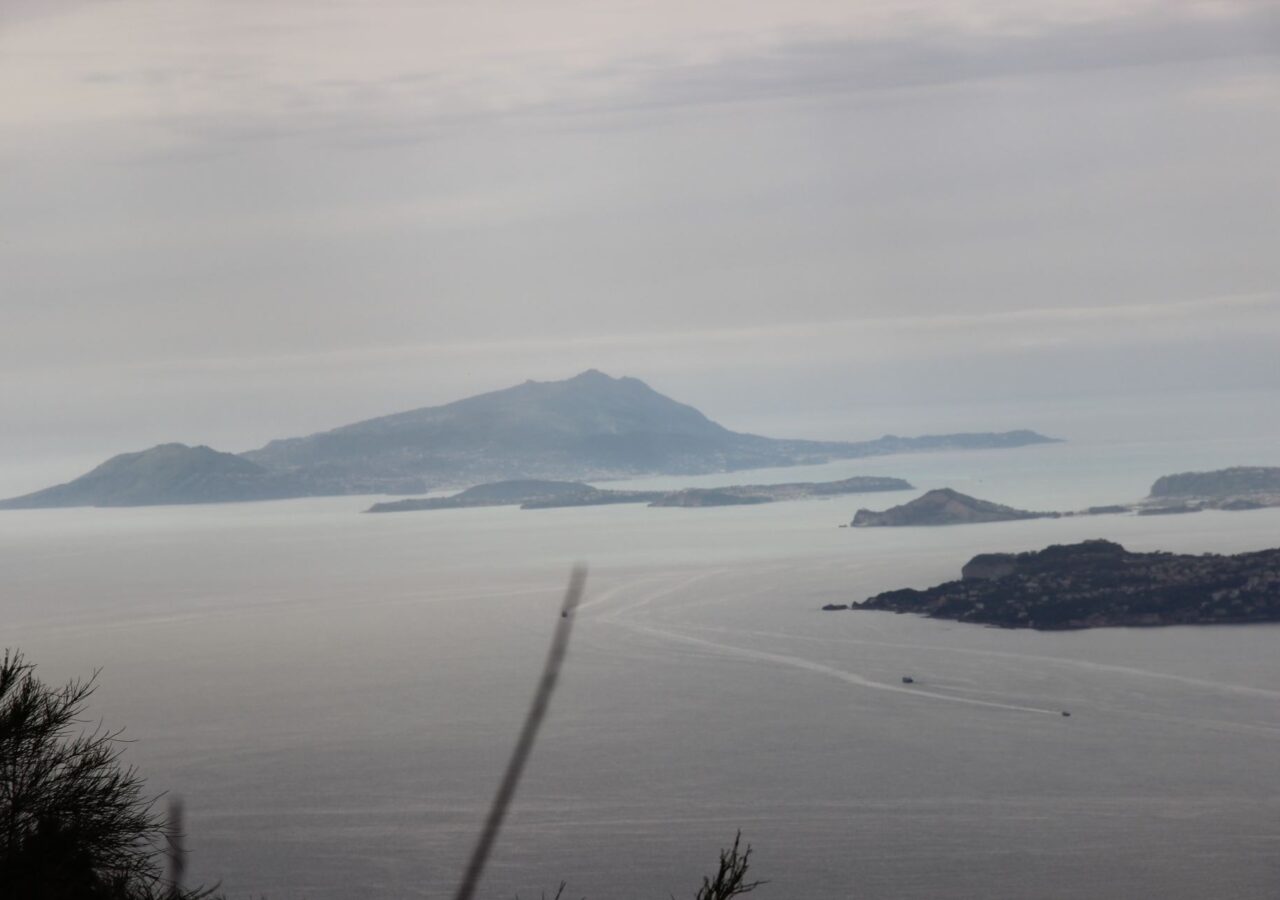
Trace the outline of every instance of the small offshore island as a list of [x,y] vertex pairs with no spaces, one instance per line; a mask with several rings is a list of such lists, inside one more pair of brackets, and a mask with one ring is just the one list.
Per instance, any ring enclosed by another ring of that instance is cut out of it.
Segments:
[[376,503],[365,511],[376,513],[515,505],[523,509],[542,509],[566,507],[643,503],[653,507],[704,507],[759,504],[824,496],[833,496],[856,493],[911,490],[913,486],[903,479],[873,476],[857,476],[832,482],[802,482],[767,485],[735,485],[711,488],[691,488],[663,491],[601,489],[582,482],[537,480],[513,480],[478,485],[448,497],[416,498]]
[[1113,626],[1145,626],[1271,622],[1280,621],[1280,548],[1233,555],[1183,555],[1160,552],[1132,553],[1114,541],[1091,540],[1071,545],[1055,545],[1037,552],[980,554],[963,567],[961,579],[923,590],[902,589],[879,594],[849,608],[856,610],[883,610],[1004,627],[1058,630]]
[[1061,513],[1026,511],[972,497],[949,488],[942,488],[930,491],[910,502],[879,512],[868,509],[859,509],[851,523],[853,527],[883,527],[928,526],[981,523],[1059,517]]
[[1091,515],[1134,514],[1141,516],[1157,516],[1195,513],[1205,510],[1240,511],[1280,506],[1280,467],[1236,467],[1214,471],[1183,473],[1161,477],[1152,485],[1148,497],[1140,502],[1097,506],[1077,511],[1027,511],[976,498],[948,488],[931,490],[910,502],[881,511],[860,508],[850,524],[854,527],[897,527],[954,525]]

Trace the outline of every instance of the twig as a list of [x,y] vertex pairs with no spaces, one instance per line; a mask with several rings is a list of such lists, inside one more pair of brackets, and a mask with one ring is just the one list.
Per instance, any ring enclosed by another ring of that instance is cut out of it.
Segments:
[[183,808],[182,801],[175,797],[169,803],[166,841],[169,881],[169,897],[174,900],[182,897],[186,863],[184,844],[183,819]]

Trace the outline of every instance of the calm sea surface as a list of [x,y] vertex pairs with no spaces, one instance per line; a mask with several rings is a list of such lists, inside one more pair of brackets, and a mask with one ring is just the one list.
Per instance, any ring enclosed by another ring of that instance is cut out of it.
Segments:
[[[1136,550],[1241,552],[1280,544],[1280,509],[1173,517],[1096,517],[932,529],[840,530],[860,504],[883,509],[919,491],[739,508],[665,509],[625,506],[523,512],[506,508],[363,516],[369,497],[129,510],[0,512],[0,644],[21,647],[50,681],[103,669],[92,713],[137,739],[129,753],[153,786],[186,799],[194,876],[222,882],[234,899],[446,897],[453,888],[525,710],[572,561],[592,568],[564,679],[486,882],[486,897],[534,897],[567,879],[571,896],[604,899],[686,897],[738,828],[755,847],[755,872],[772,883],[756,896],[782,898],[1276,898],[1280,888],[1280,626],[1100,630],[1054,634],[1006,631],[879,613],[820,613],[819,605],[952,578],[971,555],[1105,536]],[[652,479],[635,485],[742,483],[886,473],[1028,508],[1065,509],[1141,498],[1154,478],[1172,471],[1280,461],[1275,439],[1144,444],[1067,444],[1011,451],[898,457],[696,479]]]

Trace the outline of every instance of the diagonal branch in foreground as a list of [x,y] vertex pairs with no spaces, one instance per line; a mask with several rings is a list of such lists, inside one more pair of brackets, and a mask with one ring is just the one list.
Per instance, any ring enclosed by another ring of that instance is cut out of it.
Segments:
[[542,722],[545,717],[567,650],[574,619],[573,613],[581,598],[586,576],[586,567],[579,565],[573,569],[541,678],[511,757],[454,900],[472,900],[481,878],[484,868],[513,798]]

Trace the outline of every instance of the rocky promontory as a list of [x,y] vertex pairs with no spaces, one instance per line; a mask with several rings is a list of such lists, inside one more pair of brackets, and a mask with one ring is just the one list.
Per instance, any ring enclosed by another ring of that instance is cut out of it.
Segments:
[[1076,544],[1052,546],[1040,551],[1016,554],[996,553],[978,555],[962,568],[961,579],[923,590],[904,589],[879,594],[851,608],[922,614],[930,617],[1016,628],[1055,630],[1110,626],[1143,626],[1280,621],[1280,548],[1233,555],[1182,555],[1167,553],[1129,553],[1123,546],[1106,540],[1091,540]]
[[855,527],[933,526],[1059,517],[1060,513],[1026,511],[972,497],[949,488],[943,488],[930,491],[910,502],[882,511],[859,509],[851,523]]

